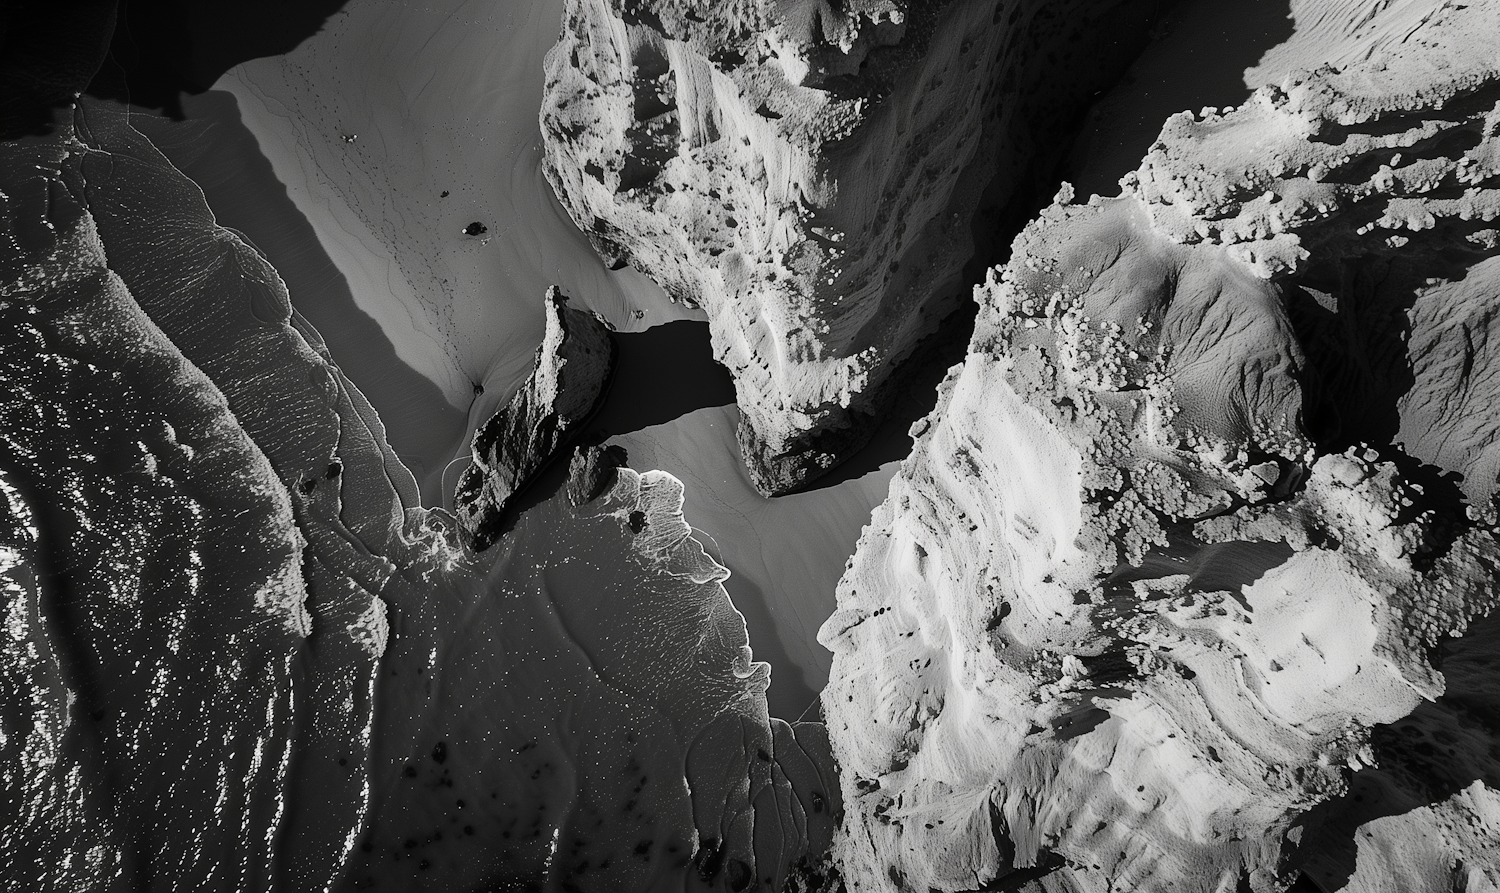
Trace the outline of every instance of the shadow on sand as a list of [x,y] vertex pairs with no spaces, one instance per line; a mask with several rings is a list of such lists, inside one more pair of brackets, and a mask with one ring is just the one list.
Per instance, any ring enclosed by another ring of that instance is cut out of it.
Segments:
[[121,0],[109,52],[114,65],[101,71],[87,91],[90,95],[159,110],[178,121],[187,116],[182,98],[205,92],[230,68],[249,60],[287,53],[317,33],[347,0],[257,0],[253,3],[210,0]]
[[281,275],[296,308],[319,332],[342,371],[368,398],[386,427],[388,442],[421,483],[423,505],[441,505],[440,476],[432,472],[455,453],[466,429],[466,412],[451,405],[436,384],[400,359],[392,342],[373,317],[359,307],[344,276],[324,250],[310,222],[296,206],[241,118],[234,95],[215,90],[184,99],[185,122],[174,122],[160,116],[135,112],[131,120],[179,169],[202,189],[219,223],[244,235]]
[[1135,169],[1156,139],[1166,118],[1177,112],[1241,104],[1250,92],[1243,79],[1246,70],[1255,66],[1268,50],[1286,41],[1294,33],[1289,0],[1245,0],[1233,4],[1217,0],[1188,0],[1177,5],[1154,29],[1153,39],[1115,88],[1101,95],[1086,116],[1071,153],[1063,165],[1062,178],[1074,184],[1081,200],[1095,193],[1108,197],[1119,194],[1118,178]]

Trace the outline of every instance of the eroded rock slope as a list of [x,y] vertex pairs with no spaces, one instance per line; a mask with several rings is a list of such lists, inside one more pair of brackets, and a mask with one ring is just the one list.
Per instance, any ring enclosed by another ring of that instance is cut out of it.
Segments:
[[964,297],[962,270],[973,254],[971,224],[987,186],[991,206],[1031,200],[1029,183],[1078,105],[1126,63],[1159,4],[1145,0],[1100,2],[862,0],[855,2],[693,4],[668,0],[569,0],[560,42],[548,56],[548,85],[542,111],[546,172],[571,216],[609,259],[638,266],[680,300],[703,306],[709,316],[716,357],[733,372],[741,414],[740,443],[753,479],[763,493],[785,493],[802,487],[862,445],[899,382],[896,370]]
[[568,298],[553,286],[545,297],[545,326],[542,344],[538,347],[532,373],[503,407],[477,428],[472,443],[472,464],[461,476],[454,495],[456,514],[470,531],[475,549],[487,549],[500,534],[503,515],[512,498],[580,434],[579,427],[597,411],[605,398],[617,351],[606,324],[596,315],[568,307]]
[[1073,206],[1068,190],[1016,239],[1013,260],[976,291],[981,313],[967,359],[953,370],[839,589],[839,608],[821,634],[837,657],[823,701],[843,778],[848,821],[836,849],[851,886],[863,890],[975,890],[993,882],[1058,890],[1283,890],[1303,871],[1324,890],[1484,890],[1500,882],[1500,693],[1493,679],[1497,572],[1497,293],[1500,289],[1500,74],[1494,53],[1500,10],[1481,4],[1434,4],[1407,33],[1346,68],[1305,71],[1260,89],[1239,109],[1174,116],[1120,197]]

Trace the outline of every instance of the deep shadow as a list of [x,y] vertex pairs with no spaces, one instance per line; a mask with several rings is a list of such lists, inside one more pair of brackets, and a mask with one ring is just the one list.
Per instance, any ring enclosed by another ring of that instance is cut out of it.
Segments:
[[53,131],[55,117],[72,102],[73,96],[85,89],[104,60],[116,22],[116,0],[6,0],[0,4],[0,139],[16,139],[29,135],[44,135]]
[[570,442],[547,459],[537,472],[516,490],[500,515],[497,528],[496,541],[510,534],[514,529],[521,515],[554,497],[562,499],[567,497],[562,492],[568,480],[571,461],[575,446]]
[[893,380],[901,383],[893,390],[891,406],[885,410],[867,443],[848,458],[808,485],[804,491],[814,491],[843,484],[874,472],[886,463],[903,461],[910,453],[914,442],[909,434],[912,425],[927,416],[936,407],[938,386],[952,366],[963,361],[974,326],[978,306],[971,300],[967,300],[943,321],[938,332],[918,344],[911,359],[900,366]]
[[1411,333],[1409,314],[1420,282],[1434,273],[1420,264],[1348,244],[1323,245],[1305,274],[1283,290],[1287,316],[1308,359],[1298,379],[1305,392],[1304,426],[1322,451],[1339,452],[1357,444],[1391,442],[1400,426],[1398,399],[1416,382],[1405,348]]
[[420,481],[423,505],[441,505],[440,483],[427,465],[447,461],[463,436],[467,420],[464,411],[452,406],[437,385],[401,360],[394,345],[376,320],[359,307],[345,278],[323,248],[313,227],[289,196],[250,130],[242,123],[235,97],[226,91],[210,91],[185,101],[190,120],[179,124],[156,115],[134,112],[130,120],[178,169],[200,186],[218,222],[244,235],[284,280],[294,306],[318,331],[340,369],[371,402],[386,427],[387,441]]
[[1193,579],[1186,591],[1196,593],[1227,592],[1246,612],[1253,613],[1253,608],[1243,594],[1245,588],[1252,586],[1271,570],[1285,564],[1296,551],[1283,541],[1258,540],[1235,540],[1226,542],[1205,544],[1193,557],[1186,569]]
[[[1067,861],[1059,854],[1048,851],[1038,855],[1039,864],[1033,867],[1016,868],[1012,867],[999,876],[979,887],[964,893],[1019,893],[1030,890],[1044,889],[1039,883],[1042,879],[1065,866]],[[1002,849],[1002,855],[1005,863],[1012,864],[1015,856],[1013,844],[1006,839]],[[1001,827],[1003,823],[996,817],[992,822],[992,826]],[[902,878],[901,889],[910,889]],[[992,815],[997,808],[991,805]]]
[[[887,463],[904,459],[912,449],[911,426],[934,410],[937,400],[936,388],[952,366],[964,360],[979,308],[969,296],[975,284],[984,282],[988,270],[1008,263],[1014,238],[1051,203],[1057,191],[1066,147],[1073,146],[1086,121],[1086,108],[1075,115],[1054,118],[1042,113],[1028,124],[1036,130],[1029,136],[1044,148],[1024,166],[992,178],[986,186],[969,222],[973,253],[962,269],[961,282],[955,287],[964,293],[958,309],[943,320],[937,332],[923,340],[891,377],[900,384],[891,396],[891,404],[878,410],[880,421],[864,446],[804,489],[813,491],[860,478]],[[1139,43],[1122,30],[1120,40],[1099,63],[1107,67],[1124,65],[1137,55]],[[1173,4],[1171,0],[1142,4],[1138,13],[1154,20]]]
[[[908,433],[911,425],[929,414],[937,403],[935,389],[952,366],[964,360],[978,311],[970,296],[974,285],[984,282],[987,270],[1009,262],[1013,238],[1053,200],[1066,147],[1073,145],[1084,119],[1084,107],[1075,113],[1057,115],[1057,107],[1081,108],[1085,95],[1052,96],[1028,106],[1029,101],[1047,91],[1025,91],[1016,101],[1023,107],[1012,138],[1037,150],[1019,167],[991,171],[969,223],[972,251],[953,290],[961,292],[958,308],[941,322],[938,331],[923,340],[889,378],[898,384],[888,396],[889,404],[873,408],[878,420],[863,447],[801,489],[810,491],[837,485],[867,475],[886,463],[905,459],[914,443]],[[1175,0],[1145,0],[1116,9],[1117,38],[1089,61],[1105,72],[1117,72],[1137,56],[1145,40],[1125,20],[1155,21]],[[850,438],[853,442],[866,435],[855,431]],[[1003,82],[997,79],[991,91]]]
[[1359,227],[1371,223],[1384,212],[1380,203],[1371,203],[1322,241],[1306,241],[1313,260],[1303,275],[1283,289],[1287,317],[1308,360],[1298,379],[1305,392],[1304,425],[1321,451],[1338,452],[1359,444],[1392,442],[1401,428],[1399,402],[1417,383],[1408,347],[1412,334],[1412,313],[1423,291],[1435,280],[1458,283],[1486,256],[1467,238],[1481,222],[1441,219],[1433,228],[1415,233],[1399,250],[1371,244],[1357,236]]
[[231,67],[253,59],[287,53],[318,32],[329,17],[343,7],[345,0],[257,0],[253,3],[228,0],[122,0],[109,50],[116,67],[102,72],[88,88],[88,94],[160,110],[176,120],[184,118],[183,96],[206,92]]
[[735,403],[734,382],[727,369],[714,361],[707,322],[680,320],[656,326],[639,333],[612,333],[618,352],[616,368],[605,401],[597,415],[585,427],[584,441],[594,443],[672,421],[698,409]]
[[1290,0],[1244,0],[1232,4],[1217,0],[1186,0],[1177,4],[1153,29],[1153,39],[1115,89],[1105,92],[1090,110],[1062,172],[1063,179],[1073,183],[1081,199],[1095,193],[1106,196],[1118,195],[1118,178],[1137,167],[1157,137],[1166,118],[1176,112],[1241,104],[1250,92],[1243,79],[1245,70],[1256,65],[1267,51],[1289,39],[1295,27],[1290,15]]

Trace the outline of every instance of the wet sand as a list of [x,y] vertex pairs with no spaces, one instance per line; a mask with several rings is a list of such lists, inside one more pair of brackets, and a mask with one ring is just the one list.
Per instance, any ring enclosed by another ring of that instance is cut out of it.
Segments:
[[323,248],[310,221],[291,200],[251,132],[243,125],[234,95],[216,90],[183,98],[184,121],[175,121],[136,109],[130,123],[147,135],[169,160],[200,187],[218,222],[237,231],[266,258],[284,281],[298,311],[319,331],[344,373],[368,395],[386,425],[389,444],[422,485],[423,504],[442,505],[441,470],[465,435],[467,412],[451,404],[435,383],[405,363],[397,354],[394,344],[377,322],[356,303],[347,280]]
[[741,461],[735,437],[737,410],[733,405],[699,409],[668,423],[610,439],[628,450],[631,467],[665,470],[685,484],[684,515],[719,561],[732,571],[724,585],[745,619],[756,658],[771,662],[772,676],[768,697],[771,715],[792,719],[809,709],[826,683],[833,656],[815,641],[818,628],[834,609],[836,585],[873,508],[883,500],[899,463],[887,462],[874,471],[832,487],[770,499],[755,492]]

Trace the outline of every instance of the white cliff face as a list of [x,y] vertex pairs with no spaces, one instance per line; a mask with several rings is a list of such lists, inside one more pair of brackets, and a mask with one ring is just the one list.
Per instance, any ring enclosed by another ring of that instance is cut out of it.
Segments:
[[[863,538],[820,639],[836,653],[824,707],[844,782],[847,821],[835,853],[853,888],[971,890],[999,877],[1071,890],[1281,890],[1304,870],[1326,889],[1450,890],[1494,885],[1495,686],[1478,670],[1495,651],[1486,620],[1496,601],[1494,375],[1496,156],[1496,9],[1435,9],[1404,44],[1342,71],[1313,70],[1260,89],[1240,110],[1174,117],[1121,197],[1075,207],[1068,191],[1015,241],[1013,260],[975,291],[981,310],[968,357],[952,370],[908,460]],[[1457,768],[1433,757],[1440,742],[1468,757]]]
[[548,86],[542,112],[547,174],[569,212],[608,258],[640,267],[680,300],[702,306],[709,316],[717,358],[734,373],[742,420],[740,440],[752,477],[765,494],[799,489],[861,446],[900,382],[897,369],[963,298],[962,268],[973,254],[970,225],[987,185],[991,205],[1030,200],[1021,185],[1044,159],[1037,156],[1081,102],[1124,62],[1149,23],[1149,2],[1046,3],[1011,0],[981,3],[878,2],[708,5],[577,0],[568,4],[561,41],[548,56]]

